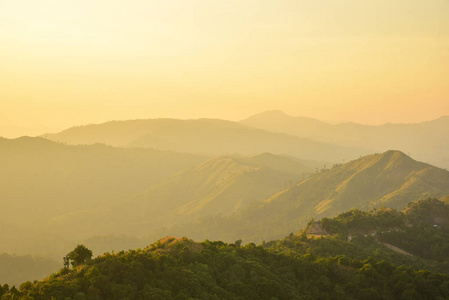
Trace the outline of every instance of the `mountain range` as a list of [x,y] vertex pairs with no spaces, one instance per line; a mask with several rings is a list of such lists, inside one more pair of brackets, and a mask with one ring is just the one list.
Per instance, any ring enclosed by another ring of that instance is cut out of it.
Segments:
[[211,119],[186,120],[170,119],[150,119],[146,120],[114,121],[100,124],[95,124],[70,128],[59,133],[43,135],[43,137],[54,141],[72,144],[86,144],[103,143],[108,145],[124,147],[140,147],[191,153],[203,155],[255,155],[266,152],[276,154],[291,155],[302,159],[332,161],[349,160],[370,153],[369,149],[341,146],[320,142],[307,138],[300,138],[280,133],[275,133],[249,127],[235,122]]
[[444,116],[435,120],[418,123],[402,124],[389,123],[375,126],[358,124],[349,122],[337,124],[332,124],[310,118],[302,117],[293,117],[280,111],[274,110],[254,115],[239,122],[250,127],[266,130],[272,132],[283,133],[302,138],[309,138],[317,141],[341,145],[371,149],[375,152],[383,152],[392,149],[396,149],[401,151],[418,160],[425,161],[444,168],[449,168],[449,155],[447,151],[449,147],[449,116]]
[[[416,150],[428,159],[444,161],[445,134],[445,118],[423,124],[391,124],[382,126],[334,125],[311,119],[294,118],[278,112],[269,112],[238,123],[211,119],[187,120],[168,119],[120,121],[71,128],[61,132],[34,138],[26,137],[11,140],[0,138],[0,252],[21,255],[33,254],[56,260],[81,241],[93,249],[96,253],[140,247],[165,235],[188,236],[196,240],[215,239],[231,242],[241,239],[245,242],[261,242],[277,239],[304,226],[313,218],[333,217],[352,208],[368,210],[385,206],[403,210],[409,202],[432,197],[449,202],[449,171],[413,159],[404,153],[405,149],[416,146]],[[397,149],[375,154],[366,155],[388,145],[399,145]],[[411,137],[414,129],[422,145]],[[378,133],[390,130],[383,138]]]
[[[43,138],[23,137],[11,140],[0,138],[0,201],[1,205],[0,216],[0,252],[8,252],[18,254],[40,253],[40,249],[47,248],[50,252],[58,247],[48,248],[47,242],[62,241],[73,238],[57,227],[69,219],[77,219],[81,211],[101,210],[117,202],[138,191],[143,191],[163,178],[204,161],[206,157],[148,149],[128,149],[116,148],[99,144],[74,146],[53,142]],[[17,244],[17,238],[22,241]]]
[[[119,148],[101,144],[85,145],[67,145],[40,138],[23,137],[18,139],[0,139],[0,173],[1,209],[0,230],[1,252],[13,253],[22,255],[31,254],[45,255],[52,258],[59,256],[76,241],[89,240],[94,243],[100,239],[114,239],[108,244],[136,245],[141,239],[134,236],[138,233],[144,238],[155,229],[171,225],[185,219],[193,220],[204,215],[230,214],[260,199],[264,199],[276,192],[308,176],[313,170],[301,164],[300,160],[266,153],[251,157],[239,156],[221,156],[209,158],[203,156],[142,148]],[[56,244],[51,249],[47,244]],[[101,247],[98,251],[109,250]],[[129,236],[122,239],[121,234]],[[310,166],[316,164],[309,161]]]
[[233,157],[223,156],[215,157],[199,165],[185,170],[167,178],[159,184],[154,185],[144,192],[134,195],[117,207],[116,215],[123,219],[123,225],[115,230],[122,230],[128,225],[133,224],[132,232],[140,232],[146,228],[169,225],[196,219],[200,217],[217,215],[228,216],[262,199],[266,199],[275,193],[307,177],[313,170],[289,158],[265,153],[252,157]]
[[[3,167],[0,172],[2,179],[2,247],[0,251],[19,254],[59,255],[77,240],[86,240],[95,236],[130,236],[126,244],[135,237],[154,239],[162,234],[187,235],[196,239],[215,238],[231,241],[237,238],[257,242],[277,238],[308,222],[313,217],[331,216],[352,208],[369,209],[384,205],[401,209],[409,202],[430,197],[440,198],[449,195],[449,172],[412,159],[400,151],[393,151],[362,157],[344,164],[335,164],[332,168],[312,169],[293,158],[266,153],[254,156],[218,156],[212,158],[144,148],[118,148],[99,144],[73,146],[54,142],[41,138],[22,138],[14,140],[0,139],[1,158]],[[44,252],[47,244],[57,242],[60,247],[52,247],[53,254]],[[18,245],[14,241],[18,238],[24,241]]]
[[239,237],[244,240],[260,242],[278,238],[287,232],[293,232],[298,225],[303,226],[312,218],[319,218],[336,215],[350,209],[371,209],[384,206],[402,209],[410,202],[431,197],[440,198],[449,194],[449,172],[445,170],[420,162],[415,161],[400,151],[388,151],[381,154],[372,154],[344,164],[336,165],[330,169],[325,169],[292,186],[278,192],[267,199],[255,203],[250,207],[228,217],[216,217],[205,220],[201,223],[187,224],[175,228],[171,234],[178,235],[188,234],[198,240],[213,235],[223,240],[231,241]]
[[211,156],[232,154],[255,155],[265,152],[295,156],[304,159],[335,162],[348,161],[367,154],[395,149],[402,151],[415,159],[433,164],[443,168],[449,168],[449,156],[446,150],[449,146],[449,116],[444,116],[432,121],[405,124],[391,123],[380,125],[367,125],[351,123],[332,124],[311,118],[290,116],[281,111],[274,110],[260,113],[249,117],[239,122],[211,119],[184,120],[172,119],[158,119],[117,121],[73,127],[57,133],[43,135],[46,139],[72,144],[86,144],[103,143],[108,145],[126,147],[141,147],[192,153]]

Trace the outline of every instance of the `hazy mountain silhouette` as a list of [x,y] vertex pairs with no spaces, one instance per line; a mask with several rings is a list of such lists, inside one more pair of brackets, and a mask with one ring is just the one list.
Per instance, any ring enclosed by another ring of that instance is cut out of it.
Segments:
[[144,238],[151,240],[166,234],[187,235],[199,239],[221,239],[232,241],[239,238],[256,242],[280,237],[304,225],[313,217],[333,216],[351,208],[368,209],[384,205],[402,209],[408,202],[429,197],[443,197],[449,195],[449,172],[414,160],[399,151],[392,151],[368,156],[316,173],[304,180],[300,181],[311,169],[290,158],[267,153],[251,157],[235,156],[219,156],[208,160],[194,155],[139,148],[116,148],[99,144],[79,146],[69,146],[44,139],[24,137],[16,140],[0,139],[0,186],[2,207],[0,222],[0,251],[18,254],[38,254],[58,257],[78,242],[97,236],[103,237],[89,239],[95,243],[107,239],[109,245],[136,245]]
[[[52,238],[57,240],[59,234],[61,241],[70,237],[58,229],[58,224],[66,222],[67,217],[76,220],[80,211],[90,211],[104,208],[125,198],[131,194],[144,190],[161,179],[207,159],[199,156],[147,149],[121,149],[99,144],[86,146],[69,146],[53,142],[43,138],[25,137],[11,140],[0,138],[0,179],[1,203],[0,252],[34,254],[38,244],[45,245],[50,237],[41,240],[49,228],[57,235]],[[24,238],[22,243],[17,243],[17,239]]]
[[[275,132],[281,132],[296,136],[310,137],[322,131],[326,131],[333,127],[331,124],[311,118],[305,117],[293,117],[279,110],[270,110],[249,117],[239,122],[248,126],[265,130]],[[320,138],[319,134],[317,137]]]
[[60,261],[53,260],[39,257],[34,257],[29,255],[25,256],[10,255],[3,253],[0,256],[0,281],[2,284],[17,285],[17,286],[26,281],[40,280],[52,273],[60,269],[62,265]]
[[449,155],[447,151],[449,147],[449,116],[445,116],[435,120],[412,124],[387,124],[376,126],[365,125],[353,123],[345,123],[333,125],[328,123],[309,118],[301,117],[292,117],[280,111],[268,111],[249,117],[239,123],[252,127],[273,132],[284,133],[304,138],[341,145],[374,149],[382,152],[391,149],[398,149],[408,154],[417,159],[428,162],[442,167],[449,168]]
[[442,197],[449,194],[449,172],[444,170],[412,159],[399,151],[388,151],[381,154],[370,155],[321,172],[310,177],[290,188],[286,189],[259,203],[228,218],[211,218],[194,225],[176,228],[172,234],[181,234],[188,233],[196,239],[215,234],[219,239],[232,240],[239,236],[248,241],[258,241],[274,239],[288,232],[293,232],[298,225],[302,226],[313,217],[334,216],[342,212],[353,208],[364,209],[370,209],[384,205],[402,210],[409,202],[430,197]]
[[172,176],[142,193],[134,196],[118,208],[117,214],[124,218],[122,229],[134,222],[139,222],[137,227],[131,232],[143,231],[148,233],[147,228],[158,226],[167,226],[184,221],[194,220],[200,217],[210,215],[229,215],[249,205],[255,201],[268,198],[273,194],[306,177],[312,170],[290,159],[266,153],[257,156],[245,158],[221,157],[215,157],[197,166],[186,170]]
[[359,148],[354,148],[317,142],[313,140],[295,137],[284,134],[274,133],[248,127],[238,123],[229,121],[209,119],[188,120],[166,119],[117,121],[100,124],[75,127],[68,129],[56,134],[47,134],[43,136],[48,139],[73,144],[84,144],[103,143],[115,146],[153,148],[157,149],[211,155],[226,155],[230,154],[255,155],[265,152],[292,155],[305,159],[336,161],[352,159],[372,152]]
[[[312,170],[289,158],[266,153],[252,157],[218,157],[208,160],[201,156],[140,148],[116,148],[101,144],[77,146],[66,145],[39,138],[22,137],[14,140],[0,139],[0,160],[2,167],[0,171],[1,210],[0,231],[1,252],[20,254],[36,254],[58,257],[74,244],[94,236],[103,236],[110,245],[138,243],[141,237],[152,233],[154,228],[139,226],[143,224],[160,227],[172,225],[182,219],[194,220],[198,217],[211,214],[228,215],[254,201],[266,198],[303,178]],[[137,239],[133,237],[138,231],[141,235]],[[96,247],[101,250],[112,250]],[[23,242],[17,243],[18,238]]]

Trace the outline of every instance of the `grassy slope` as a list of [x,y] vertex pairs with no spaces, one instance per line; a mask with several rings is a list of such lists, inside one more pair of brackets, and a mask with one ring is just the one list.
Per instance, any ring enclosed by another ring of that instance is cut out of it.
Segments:
[[248,209],[227,218],[203,220],[203,223],[195,224],[174,229],[175,234],[189,234],[195,238],[200,239],[210,236],[216,236],[227,241],[232,241],[240,237],[247,241],[259,242],[278,238],[287,232],[293,232],[297,226],[305,225],[312,217],[318,218],[328,216],[335,216],[342,212],[353,208],[368,209],[385,205],[400,209],[405,207],[409,202],[430,197],[440,197],[449,193],[449,172],[420,162],[415,161],[398,151],[388,151],[382,154],[370,155],[312,176],[292,187],[284,190]]
[[123,219],[124,229],[127,225],[134,226],[133,232],[145,230],[153,226],[167,226],[209,215],[221,215],[226,216],[246,207],[257,200],[265,199],[274,193],[285,188],[291,182],[297,181],[305,176],[311,170],[287,158],[281,157],[266,153],[258,156],[246,158],[216,157],[197,166],[183,171],[168,178],[159,184],[152,187],[145,192],[132,197],[122,206],[118,208]]

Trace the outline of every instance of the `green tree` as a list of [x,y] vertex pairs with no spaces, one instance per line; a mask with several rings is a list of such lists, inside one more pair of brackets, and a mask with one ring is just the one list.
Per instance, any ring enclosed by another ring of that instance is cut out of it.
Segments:
[[70,264],[74,267],[84,264],[90,260],[91,260],[92,256],[92,251],[83,245],[78,245],[74,250],[69,253],[63,258],[64,260],[64,266],[69,269]]

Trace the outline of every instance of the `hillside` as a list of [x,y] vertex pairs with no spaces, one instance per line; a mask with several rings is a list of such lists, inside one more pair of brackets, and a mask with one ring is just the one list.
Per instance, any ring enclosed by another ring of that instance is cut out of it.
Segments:
[[[410,212],[428,216],[434,212],[433,208],[444,206],[442,202],[430,199],[413,204],[403,213],[388,209],[365,212],[355,210],[346,212],[335,218],[322,220],[318,223],[330,233],[323,238],[309,237],[305,234],[311,226],[298,233],[277,241],[272,241],[259,246],[252,243],[242,246],[240,240],[229,244],[219,241],[206,241],[199,243],[187,238],[167,237],[145,248],[116,253],[106,253],[92,260],[88,254],[71,261],[73,266],[64,268],[42,281],[26,282],[20,285],[20,289],[0,285],[0,295],[6,299],[92,299],[243,299],[444,299],[449,297],[449,277],[443,263],[405,255],[390,250],[384,242],[378,241],[376,235],[393,232],[400,233],[410,227],[419,235],[426,234],[432,225],[423,226],[421,220],[410,216]],[[437,235],[441,236],[434,245],[449,245],[449,237],[445,228],[433,228],[435,235],[428,237],[434,239]],[[410,245],[421,246],[418,239],[413,239]],[[353,238],[348,242],[347,235],[350,231]],[[377,229],[374,235],[365,233]]]
[[[141,240],[155,239],[167,227],[187,221],[191,222],[206,216],[229,215],[246,207],[256,201],[265,199],[302,179],[312,171],[291,158],[266,153],[254,156],[216,157],[203,163],[205,157],[141,148],[117,148],[100,144],[90,145],[66,145],[39,138],[21,138],[13,140],[0,139],[1,178],[2,206],[0,225],[1,252],[19,254],[36,254],[53,258],[58,257],[76,242],[86,242],[97,251],[107,251],[141,244]],[[99,244],[100,239],[107,239],[107,243]],[[21,239],[22,243],[16,243],[16,239]],[[50,250],[48,244],[54,245]]]
[[[302,256],[308,254],[315,256],[325,257],[344,256],[348,259],[365,259],[369,257],[379,260],[383,259],[392,262],[396,265],[409,265],[438,272],[449,273],[449,259],[447,255],[449,247],[449,206],[436,199],[431,198],[410,203],[405,210],[399,211],[389,208],[384,208],[368,211],[362,211],[355,209],[343,213],[333,218],[324,218],[317,221],[311,220],[306,228],[279,241],[272,241],[264,244],[266,248],[271,249],[278,253],[285,253]],[[436,227],[435,220],[438,224]]]
[[57,261],[39,257],[34,257],[29,255],[25,256],[10,255],[3,252],[0,256],[0,281],[2,284],[19,285],[23,282],[30,280],[40,280],[52,273],[61,268],[62,264],[60,261]]
[[245,240],[259,242],[278,238],[287,232],[293,232],[298,225],[305,225],[311,217],[318,218],[336,215],[344,211],[355,208],[367,210],[384,205],[402,210],[409,202],[430,197],[441,197],[449,194],[449,172],[414,160],[399,151],[388,151],[381,154],[369,155],[342,165],[336,165],[331,169],[323,170],[299,183],[276,194],[269,198],[258,203],[227,218],[211,218],[205,219],[200,223],[187,225],[173,229],[173,234],[188,234],[197,239],[214,236],[227,241],[235,240],[239,236]]
[[137,232],[143,230],[148,232],[147,228],[166,226],[182,222],[195,220],[199,217],[214,215],[226,216],[245,208],[253,202],[264,199],[294,183],[304,179],[312,170],[288,158],[266,153],[252,157],[215,157],[197,166],[185,170],[166,179],[159,184],[150,187],[147,191],[135,195],[117,209],[117,219],[124,223],[117,230],[130,230],[126,227],[133,224],[135,228],[130,232]]
[[[412,159],[400,151],[388,151],[381,154],[370,155],[340,166],[336,166],[304,181],[285,193],[310,204],[314,201],[314,212],[321,215],[330,209],[342,211],[357,207],[364,209],[368,209],[376,206],[385,205],[396,208],[403,208],[409,201],[433,197],[440,197],[449,193],[449,172]],[[286,196],[281,194],[272,198],[266,202],[278,201]],[[316,187],[325,187],[319,189]]]
[[231,154],[250,155],[255,155],[266,152],[278,154],[292,155],[304,159],[338,161],[351,159],[369,153],[368,150],[343,146],[337,146],[327,143],[322,143],[309,139],[300,138],[278,133],[273,133],[251,128],[235,122],[210,119],[187,120],[167,119],[150,119],[146,120],[117,121],[100,124],[89,125],[70,128],[59,133],[43,135],[46,139],[72,144],[84,144],[103,143],[114,146],[151,148],[208,155],[227,155]]
[[449,141],[446,136],[449,136],[449,116],[442,117],[438,119],[426,122],[407,124],[388,124],[373,126],[351,123],[331,124],[313,119],[302,117],[293,117],[279,111],[268,111],[249,117],[239,123],[252,127],[273,132],[284,133],[303,138],[309,138],[315,140],[334,144],[372,149],[379,152],[383,152],[389,149],[398,149],[419,160],[425,161],[444,168],[449,168],[449,156],[446,149],[449,147]]
[[446,196],[442,198],[441,197],[441,201],[442,201],[447,204],[449,204],[449,195]]
[[[130,195],[141,191],[158,182],[165,177],[202,162],[206,158],[193,155],[147,149],[121,149],[99,144],[86,146],[71,146],[53,142],[42,138],[25,137],[12,140],[0,138],[0,189],[1,193],[0,230],[0,252],[20,254],[37,254],[50,243],[58,240],[62,242],[80,235],[79,225],[69,228],[62,228],[68,218],[80,222],[79,216],[82,212],[100,209],[118,202]],[[17,244],[18,239],[24,240]]]
[[98,144],[87,146],[71,146],[53,142],[42,138],[35,138],[24,137],[12,140],[0,138],[0,160],[2,164],[0,171],[2,180],[0,184],[6,203],[8,198],[17,203],[24,201],[30,206],[34,201],[45,206],[44,201],[56,204],[62,200],[83,206],[87,200],[91,206],[93,198],[97,202],[101,202],[104,198],[108,200],[121,198],[155,183],[162,178],[204,161],[205,157],[146,149],[122,149]]
[[315,227],[319,226],[327,237],[340,238],[357,244],[358,240],[367,238],[373,242],[391,249],[399,253],[405,253],[410,257],[425,259],[420,263],[427,263],[429,267],[435,268],[441,272],[449,273],[449,258],[447,254],[449,250],[449,205],[433,198],[412,202],[401,212],[388,208],[379,209],[366,212],[355,209],[344,213],[334,218],[324,218],[317,222],[310,222],[306,228],[297,235],[304,235],[313,236]]

